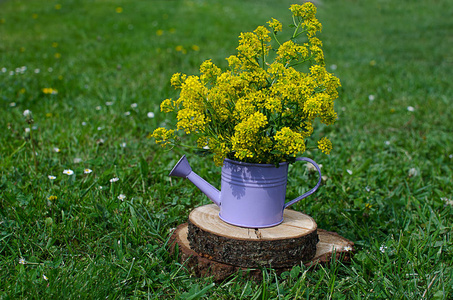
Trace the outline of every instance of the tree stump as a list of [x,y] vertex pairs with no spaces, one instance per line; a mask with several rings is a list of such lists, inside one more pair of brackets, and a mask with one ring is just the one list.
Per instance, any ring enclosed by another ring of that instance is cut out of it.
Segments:
[[298,264],[302,261],[308,261],[316,255],[316,246],[318,242],[317,225],[311,217],[302,213],[287,209],[284,213],[284,221],[277,226],[257,229],[237,227],[224,222],[218,217],[219,209],[214,203],[196,208],[189,214],[188,231],[187,238],[191,249],[200,255],[217,262],[245,268],[265,266],[275,268],[291,267]]
[[[194,272],[196,276],[200,277],[213,276],[214,281],[222,281],[239,271],[243,271],[247,276],[258,280],[262,280],[262,270],[259,268],[246,268],[219,262],[213,260],[200,253],[198,253],[191,249],[188,239],[188,222],[178,226],[170,238],[170,252],[174,254],[177,252],[179,262]],[[278,275],[285,271],[289,271],[293,266],[302,264],[313,269],[319,264],[325,264],[329,262],[333,254],[336,254],[336,258],[344,262],[349,261],[353,253],[353,249],[354,243],[344,238],[333,232],[329,232],[318,228],[318,235],[319,239],[315,256],[310,261],[299,261],[290,267],[278,268],[273,269]]]

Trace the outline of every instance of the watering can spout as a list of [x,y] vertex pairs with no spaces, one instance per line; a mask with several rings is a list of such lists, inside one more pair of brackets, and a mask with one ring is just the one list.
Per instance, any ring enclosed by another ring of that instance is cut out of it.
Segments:
[[213,186],[194,172],[193,172],[185,155],[183,155],[176,165],[173,168],[169,175],[170,176],[186,178],[188,179],[196,186],[212,201],[218,206],[220,207],[220,191]]

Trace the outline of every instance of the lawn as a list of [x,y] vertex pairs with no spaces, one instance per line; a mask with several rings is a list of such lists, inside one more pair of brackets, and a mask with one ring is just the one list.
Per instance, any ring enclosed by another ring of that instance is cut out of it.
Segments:
[[[314,150],[303,154],[319,163],[326,179],[317,193],[292,207],[313,217],[320,228],[335,232],[355,242],[355,254],[349,265],[334,261],[316,270],[307,270],[302,264],[280,275],[269,269],[263,269],[264,280],[258,283],[238,274],[222,282],[214,282],[212,278],[197,278],[168,251],[168,240],[175,226],[185,222],[191,209],[210,201],[187,180],[170,179],[167,175],[182,154],[187,154],[194,171],[216,186],[220,181],[220,169],[209,159],[185,148],[162,149],[149,136],[157,126],[174,123],[174,117],[159,112],[160,101],[178,95],[169,83],[173,73],[197,74],[199,65],[208,58],[222,68],[227,66],[226,57],[236,53],[238,35],[262,25],[273,17],[288,25],[290,1],[151,1],[77,0],[47,1],[6,0],[0,2],[0,291],[0,298],[52,298],[251,299],[453,299],[453,133],[453,51],[452,2],[447,0],[427,1],[366,1],[344,0],[318,1],[318,18],[323,25],[322,38],[327,69],[341,79],[340,96],[335,105],[339,120],[334,125],[317,127],[315,134],[330,137],[334,148],[329,156]],[[290,170],[287,197],[293,199],[313,185],[317,178],[299,163]]]

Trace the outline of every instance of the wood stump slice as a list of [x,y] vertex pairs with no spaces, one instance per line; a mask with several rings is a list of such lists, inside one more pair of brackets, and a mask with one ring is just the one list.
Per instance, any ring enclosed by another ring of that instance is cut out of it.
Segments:
[[[249,277],[259,280],[262,279],[262,272],[260,268],[246,268],[229,264],[218,262],[208,258],[198,253],[191,249],[188,239],[188,222],[178,226],[170,238],[170,253],[178,252],[179,262],[185,265],[186,267],[194,272],[196,276],[200,277],[213,276],[215,281],[222,281],[241,270]],[[303,264],[312,269],[319,264],[324,264],[329,262],[333,254],[336,253],[337,258],[344,262],[349,261],[353,253],[353,249],[354,243],[340,236],[336,233],[318,229],[319,240],[315,256],[310,261],[300,261],[289,267],[277,268],[273,268],[278,275],[285,271],[289,271],[293,266]]]
[[189,215],[188,230],[188,239],[191,249],[203,256],[217,262],[246,268],[264,266],[269,266],[274,268],[291,267],[303,261],[308,261],[316,255],[316,246],[318,242],[317,225],[311,217],[297,211],[289,210],[284,210],[284,222],[274,227],[256,229],[239,227],[226,223],[219,218],[219,208],[214,204],[196,207]]

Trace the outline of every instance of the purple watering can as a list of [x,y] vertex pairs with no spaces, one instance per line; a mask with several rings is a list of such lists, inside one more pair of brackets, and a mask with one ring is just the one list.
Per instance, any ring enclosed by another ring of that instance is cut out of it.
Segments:
[[296,161],[306,161],[314,165],[319,174],[319,180],[315,187],[304,194],[286,203],[285,202],[288,168],[289,163],[286,162],[280,163],[278,167],[272,164],[256,164],[240,162],[228,159],[224,160],[221,175],[221,192],[194,172],[192,170],[184,154],[168,176],[186,177],[194,184],[211,200],[220,208],[219,216],[223,221],[236,226],[251,228],[261,228],[274,226],[280,224],[283,220],[283,213],[284,209],[306,197],[312,194],[317,190],[321,183],[321,172],[319,167],[312,159],[301,157],[296,159]]

